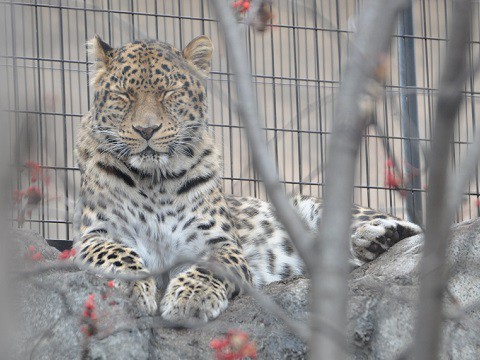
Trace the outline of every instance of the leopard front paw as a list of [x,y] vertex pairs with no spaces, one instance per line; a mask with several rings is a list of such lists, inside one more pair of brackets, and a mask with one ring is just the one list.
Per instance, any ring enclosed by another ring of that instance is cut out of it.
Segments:
[[372,261],[399,241],[408,237],[418,234],[422,232],[421,228],[415,224],[405,221],[394,219],[375,219],[362,224],[356,228],[352,235],[351,246],[352,254],[354,258],[353,262],[357,265],[361,265],[366,262]]
[[204,322],[214,319],[219,316],[220,313],[227,308],[228,304],[227,294],[224,286],[219,282],[215,283],[198,278],[192,277],[188,274],[181,274],[170,281],[165,294],[160,304],[162,317],[169,321],[182,323],[199,321]]
[[146,278],[148,279],[138,280],[133,283],[131,298],[141,311],[149,315],[154,315],[157,311],[158,307],[156,299],[156,284],[154,278]]

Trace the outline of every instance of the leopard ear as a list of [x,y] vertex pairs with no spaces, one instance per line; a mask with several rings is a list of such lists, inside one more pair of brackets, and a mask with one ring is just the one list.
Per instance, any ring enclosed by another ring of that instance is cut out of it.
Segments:
[[210,64],[213,52],[213,45],[210,39],[206,36],[202,35],[194,39],[183,49],[182,53],[184,58],[191,62],[198,70],[206,76],[210,73]]
[[94,58],[95,66],[95,71],[94,75],[92,79],[92,83],[96,83],[97,80],[105,73],[107,68],[111,61],[114,50],[110,45],[105,42],[97,35],[87,43],[87,48],[90,55]]

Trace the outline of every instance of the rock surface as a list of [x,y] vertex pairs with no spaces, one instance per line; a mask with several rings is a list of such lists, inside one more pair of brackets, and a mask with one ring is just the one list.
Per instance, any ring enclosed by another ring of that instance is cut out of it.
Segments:
[[[280,321],[259,307],[255,300],[248,296],[243,296],[232,302],[228,309],[215,321],[200,329],[173,329],[162,326],[157,318],[137,318],[131,305],[117,289],[109,287],[105,279],[78,270],[58,270],[47,272],[17,283],[17,291],[21,300],[16,303],[16,307],[23,320],[18,331],[19,341],[15,342],[15,358],[50,359],[80,359],[85,348],[85,337],[81,330],[84,305],[89,294],[95,294],[98,333],[90,338],[88,358],[95,359],[214,359],[214,352],[208,347],[211,340],[222,336],[231,328],[247,332],[255,342],[259,359],[304,359],[307,352],[306,345],[287,330]],[[415,304],[418,288],[418,276],[417,265],[422,251],[422,236],[418,236],[402,241],[375,261],[353,271],[349,283],[351,292],[349,328],[354,344],[352,350],[354,359],[393,359],[407,353],[413,338]],[[474,307],[464,315],[458,310],[480,300],[480,221],[472,221],[456,225],[450,251],[450,279],[449,288],[452,296],[444,300],[450,319],[445,322],[442,359],[478,359],[480,351],[480,310]],[[269,285],[264,291],[294,318],[307,322],[309,280],[302,278]],[[27,231],[15,230],[13,237],[19,245],[17,260],[28,255],[28,245],[34,245],[45,257],[44,263],[57,258],[58,253],[40,237]],[[153,329],[148,324],[157,324]]]
[[[401,242],[375,261],[355,270],[351,275],[350,286],[351,294],[349,327],[354,340],[354,354],[356,359],[397,359],[401,355],[408,355],[413,340],[415,321],[415,310],[418,292],[418,263],[421,257],[423,236],[415,236]],[[448,287],[450,294],[446,296],[444,304],[449,319],[444,323],[443,341],[441,353],[442,359],[480,359],[480,265],[480,220],[463,222],[454,227],[452,240],[449,251],[449,272],[450,278]],[[462,310],[476,303],[478,306],[463,314]]]

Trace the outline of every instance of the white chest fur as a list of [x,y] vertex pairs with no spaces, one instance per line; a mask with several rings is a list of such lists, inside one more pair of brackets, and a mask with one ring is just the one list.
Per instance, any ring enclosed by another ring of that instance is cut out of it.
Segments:
[[198,258],[205,246],[205,241],[194,227],[188,225],[193,216],[188,210],[188,206],[180,204],[173,204],[170,200],[160,199],[155,199],[155,204],[149,203],[146,211],[143,205],[135,207],[133,203],[126,202],[121,206],[121,210],[127,219],[115,232],[120,241],[137,251],[150,271],[160,271],[169,268],[179,260],[186,257],[191,258]]

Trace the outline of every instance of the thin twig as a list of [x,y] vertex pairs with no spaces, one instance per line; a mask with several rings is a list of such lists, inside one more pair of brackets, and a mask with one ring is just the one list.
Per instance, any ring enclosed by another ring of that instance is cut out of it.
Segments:
[[209,261],[202,264],[204,266],[208,268],[215,273],[220,274],[242,288],[245,292],[247,294],[253,297],[263,309],[280,319],[292,332],[300,338],[306,341],[310,336],[310,332],[308,328],[304,323],[294,320],[287,315],[283,308],[282,308],[266,295],[262,292],[254,288],[247,283],[246,283],[229,269],[223,265],[217,262],[213,262]]
[[247,66],[248,60],[245,49],[237,42],[242,36],[232,11],[224,0],[212,0],[220,23],[222,27],[228,51],[228,56],[232,69],[236,76],[237,95],[239,99],[238,111],[244,125],[251,151],[254,168],[259,174],[264,183],[266,191],[270,200],[275,207],[278,218],[285,228],[295,246],[305,263],[308,271],[314,261],[309,257],[313,237],[291,205],[279,180],[275,166],[269,155],[263,132],[261,131],[259,117],[252,87],[251,75]]
[[420,266],[419,310],[415,332],[415,341],[413,351],[413,358],[418,360],[437,359],[439,354],[442,319],[442,301],[446,284],[446,250],[449,242],[450,230],[457,204],[448,204],[458,193],[458,188],[463,187],[465,175],[460,177],[452,196],[449,192],[452,184],[449,171],[450,165],[450,142],[453,136],[455,120],[461,101],[461,91],[463,86],[466,67],[466,53],[470,30],[472,10],[472,4],[470,0],[457,0],[453,9],[450,37],[446,54],[445,65],[440,82],[439,91],[436,108],[436,122],[430,155],[430,164],[427,203],[427,215],[424,252]]
[[106,278],[119,280],[130,281],[142,280],[151,277],[157,277],[169,272],[171,270],[183,265],[190,265],[198,262],[198,260],[190,257],[185,257],[179,259],[169,266],[161,270],[147,273],[136,273],[133,271],[130,273],[122,273],[111,271],[96,267],[89,266],[89,265],[76,260],[64,260],[45,263],[33,266],[28,269],[22,269],[8,272],[12,274],[13,278],[27,278],[40,275],[53,270],[83,270],[89,273],[102,276]]
[[[88,265],[75,261],[67,260],[51,262],[46,264],[37,265],[30,269],[13,271],[13,275],[20,278],[28,278],[40,275],[53,270],[76,270],[80,269],[90,273],[103,276],[112,279],[130,281],[141,280],[150,277],[157,277],[162,275],[179,266],[190,264],[195,264],[206,267],[219,274],[220,274],[244,289],[245,292],[251,296],[266,310],[278,318],[300,338],[307,340],[309,333],[308,328],[303,324],[290,318],[281,307],[260,291],[243,282],[239,277],[237,277],[221,264],[217,264],[212,261],[200,261],[190,258],[185,258],[177,261],[169,267],[162,270],[145,274],[133,274],[116,273],[110,272],[103,269],[89,267]],[[185,327],[189,324],[183,323],[172,323],[165,320],[162,324],[167,327]]]
[[373,78],[381,63],[388,46],[398,12],[405,3],[404,1],[381,1],[376,1],[365,7],[359,19],[359,31],[350,52],[351,56],[344,75],[344,82],[340,88],[334,120],[334,129],[329,151],[330,156],[326,168],[326,183],[323,213],[319,231],[320,241],[315,244],[315,253],[319,258],[312,273],[312,325],[313,335],[310,342],[310,358],[315,359],[340,359],[348,357],[345,351],[319,330],[321,326],[315,322],[321,319],[337,331],[342,342],[346,342],[347,304],[347,286],[349,243],[355,164],[363,132],[373,109],[372,101],[372,90],[380,86]]

